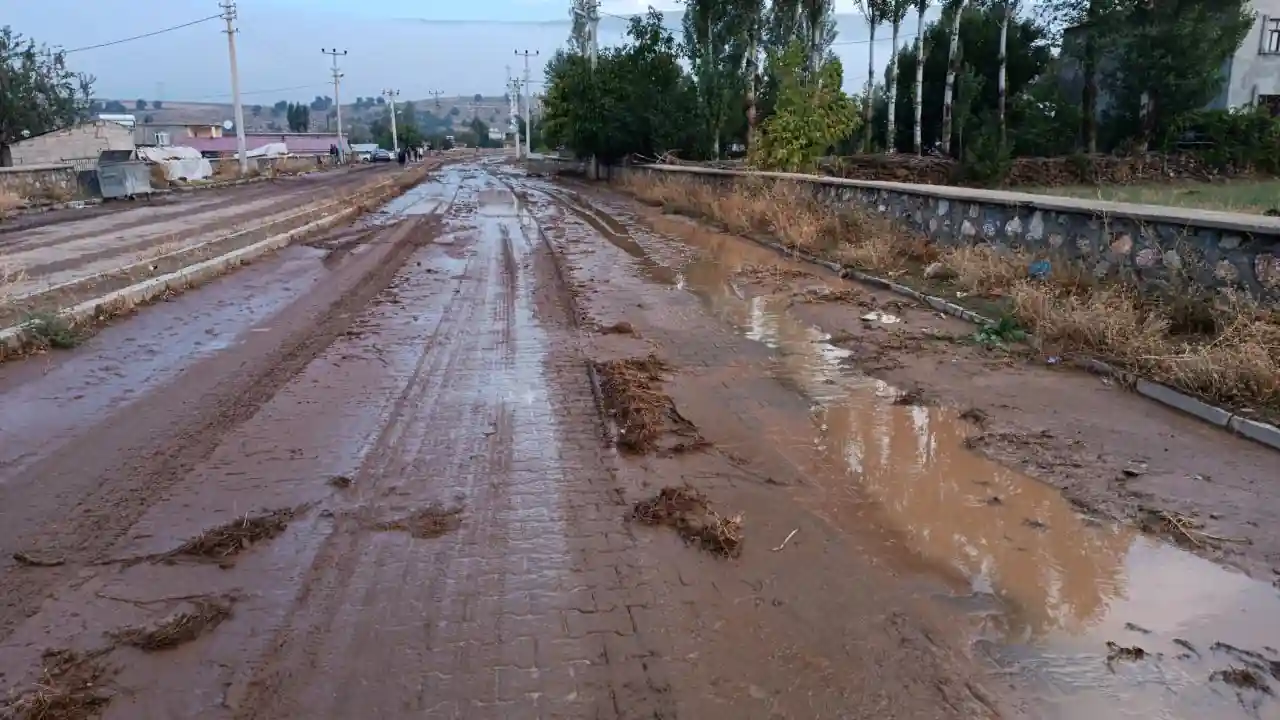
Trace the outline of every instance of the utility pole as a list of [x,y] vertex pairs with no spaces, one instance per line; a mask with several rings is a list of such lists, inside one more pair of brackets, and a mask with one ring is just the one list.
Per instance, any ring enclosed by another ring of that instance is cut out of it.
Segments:
[[322,48],[322,53],[332,57],[332,70],[334,89],[334,103],[336,111],[337,134],[338,140],[337,145],[339,152],[339,163],[345,163],[345,149],[343,143],[340,91],[340,81],[343,76],[338,65],[338,57],[348,55],[347,50],[328,49]]
[[519,159],[522,155],[521,135],[518,122],[519,110],[519,98],[521,90],[520,80],[511,75],[511,68],[507,65],[507,92],[509,100],[509,127],[515,138],[515,148]]
[[436,108],[440,108],[440,99],[439,99],[443,92],[436,90],[427,92],[430,95],[434,97]]
[[248,174],[248,166],[244,122],[239,83],[237,58],[235,40],[236,29],[233,24],[237,16],[235,0],[222,0],[220,6],[223,11],[222,16],[226,23],[226,31],[228,42],[234,114],[237,138],[237,152],[241,177]]
[[532,56],[538,56],[540,52],[526,50],[522,51],[516,50],[515,55],[523,55],[525,64],[523,86],[525,103],[526,153],[526,157],[532,156],[532,145],[531,140],[532,134],[531,125],[529,92],[530,80],[530,71],[529,58]]
[[397,154],[399,150],[398,143],[395,98],[400,94],[399,90],[386,89],[382,93],[388,97],[390,105],[391,129],[393,137],[393,152]]

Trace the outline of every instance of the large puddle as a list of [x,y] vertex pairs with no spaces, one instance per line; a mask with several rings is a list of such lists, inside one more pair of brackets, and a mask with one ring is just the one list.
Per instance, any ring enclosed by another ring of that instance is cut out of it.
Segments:
[[[848,484],[826,483],[810,501],[814,510],[838,526],[866,525],[868,517],[894,531],[909,549],[950,580],[956,591],[938,596],[959,617],[969,619],[975,649],[991,661],[999,673],[1043,703],[1034,715],[1065,720],[1112,718],[1280,718],[1280,704],[1266,691],[1226,683],[1216,673],[1251,668],[1270,686],[1280,675],[1280,595],[1275,588],[1120,526],[1081,516],[1054,488],[988,460],[963,446],[972,428],[951,408],[896,405],[897,390],[852,369],[826,334],[789,314],[787,297],[749,296],[733,280],[741,266],[777,263],[774,253],[736,238],[690,228],[660,236],[647,230],[620,206],[587,203],[565,191],[542,185],[570,207],[571,214],[628,254],[653,281],[692,291],[707,309],[733,324],[742,334],[779,350],[775,376],[814,403],[811,437],[804,439],[815,466],[839,467]],[[1140,647],[1146,656],[1135,661],[1124,648]]]

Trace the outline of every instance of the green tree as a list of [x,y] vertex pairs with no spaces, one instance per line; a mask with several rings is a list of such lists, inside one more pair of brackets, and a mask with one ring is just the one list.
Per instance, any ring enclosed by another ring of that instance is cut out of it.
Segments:
[[291,104],[287,104],[286,113],[286,119],[289,130],[296,133],[307,132],[310,126],[310,107],[302,103]]
[[272,108],[272,115],[277,117],[286,113],[290,104],[288,101],[282,100],[275,103]]
[[745,91],[744,63],[746,50],[740,21],[744,17],[733,0],[688,0],[683,16],[684,54],[691,66],[697,89],[700,117],[705,127],[704,140],[709,145],[707,154],[718,159],[731,115],[740,110],[741,101]]
[[15,142],[73,124],[87,116],[94,78],[68,70],[63,52],[53,52],[5,26],[0,29],[0,166],[12,165],[10,145]]
[[1117,20],[1101,38],[1104,56],[1113,60],[1102,76],[1102,84],[1115,104],[1114,117],[1118,132],[1134,137],[1137,145],[1146,148],[1174,129],[1183,115],[1202,108],[1218,94],[1224,81],[1222,67],[1238,48],[1254,21],[1247,0],[1162,0],[1158,2],[1127,0],[1117,15]]
[[805,72],[809,57],[808,48],[802,41],[795,41],[785,51],[771,53],[768,64],[777,82],[777,94],[774,113],[763,122],[760,142],[753,148],[752,162],[759,167],[787,171],[812,171],[820,157],[829,149],[852,134],[858,127],[857,110],[853,102],[842,90],[842,66],[837,58],[829,57],[814,74]]
[[953,131],[953,105],[956,79],[959,72],[963,56],[960,48],[961,26],[970,0],[946,0],[943,11],[943,18],[949,18],[950,29],[947,46],[948,50],[946,78],[942,98],[942,128],[940,136],[943,154],[950,154]]
[[104,107],[104,112],[108,113],[121,114],[128,112],[128,108],[121,102],[116,100],[105,102]]
[[153,109],[163,109],[163,102],[160,100],[154,100],[151,104]]
[[484,98],[482,94],[480,93],[476,93],[473,97],[473,101],[477,103],[482,102]]
[[889,12],[889,0],[857,0],[858,6],[865,18],[869,28],[870,35],[868,45],[868,72],[865,91],[863,97],[863,116],[864,132],[861,148],[864,153],[870,149],[872,133],[874,126],[872,122],[872,103],[875,72],[874,52],[876,31],[878,26],[883,24]]
[[146,110],[148,106],[147,100],[143,99],[138,99],[135,103],[135,109],[139,111]]

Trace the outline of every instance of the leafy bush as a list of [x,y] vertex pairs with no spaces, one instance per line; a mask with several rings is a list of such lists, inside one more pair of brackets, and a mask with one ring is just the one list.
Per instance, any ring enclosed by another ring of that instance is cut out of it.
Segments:
[[1267,108],[1248,107],[1234,110],[1206,110],[1189,113],[1181,117],[1174,125],[1170,136],[1164,139],[1165,149],[1170,150],[1181,144],[1191,143],[1192,151],[1209,165],[1223,171],[1254,171],[1272,174],[1280,173],[1280,119],[1273,118]]

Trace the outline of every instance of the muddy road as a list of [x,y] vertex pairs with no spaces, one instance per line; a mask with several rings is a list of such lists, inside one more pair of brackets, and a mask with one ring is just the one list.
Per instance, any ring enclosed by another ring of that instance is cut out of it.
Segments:
[[965,446],[974,430],[945,405],[903,400],[897,388],[858,369],[845,348],[771,285],[806,276],[744,241],[673,225],[618,197],[577,193],[492,162],[450,167],[357,224],[297,246],[106,328],[79,348],[0,365],[0,677],[17,718],[682,717],[686,718],[1279,717],[1267,692],[1277,640],[1275,588],[1128,529],[1084,516],[1053,488]]

